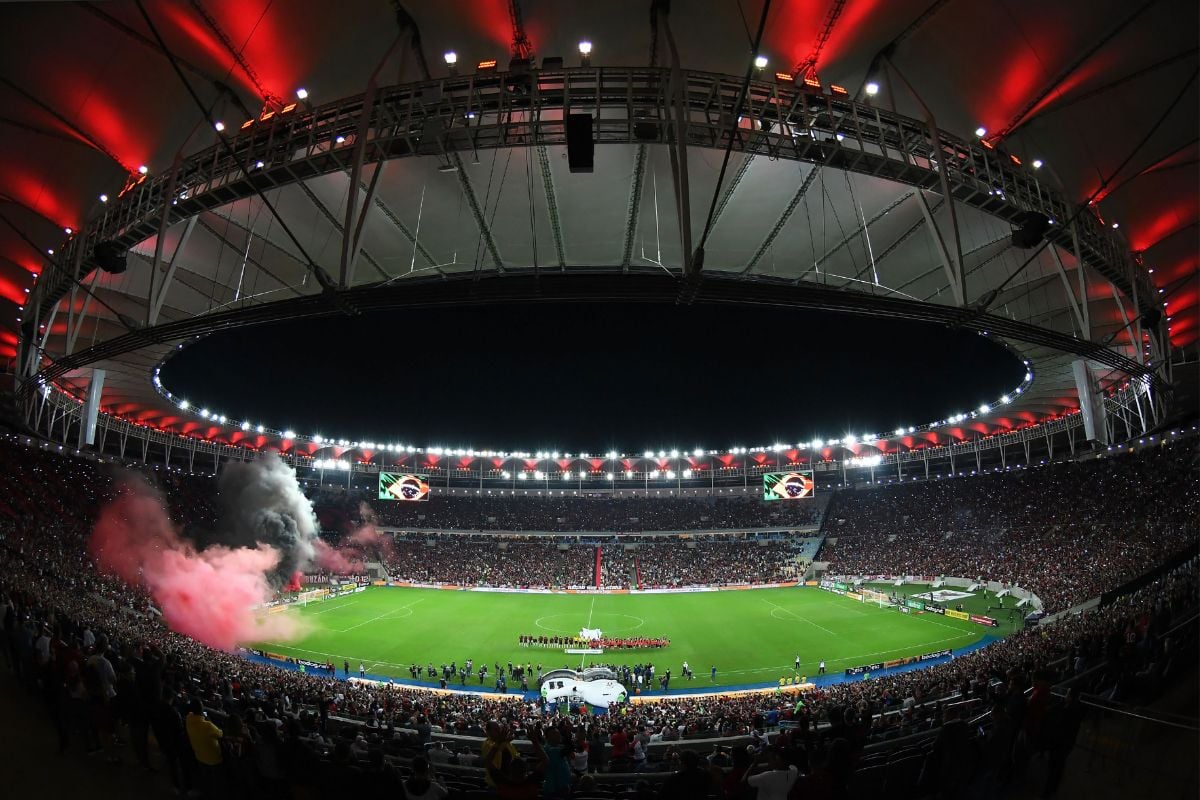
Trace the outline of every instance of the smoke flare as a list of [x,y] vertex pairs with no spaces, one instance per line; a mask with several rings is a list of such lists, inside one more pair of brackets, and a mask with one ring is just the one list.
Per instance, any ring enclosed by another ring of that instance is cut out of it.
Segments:
[[131,585],[145,586],[162,609],[164,619],[171,628],[217,649],[232,650],[238,643],[258,639],[284,640],[299,635],[298,620],[283,614],[257,618],[256,609],[271,598],[273,593],[267,576],[280,566],[280,552],[265,543],[252,547],[228,547],[217,544],[200,550],[181,537],[166,513],[161,496],[139,477],[127,478],[117,497],[103,509],[90,541],[91,552],[101,570],[118,576]]

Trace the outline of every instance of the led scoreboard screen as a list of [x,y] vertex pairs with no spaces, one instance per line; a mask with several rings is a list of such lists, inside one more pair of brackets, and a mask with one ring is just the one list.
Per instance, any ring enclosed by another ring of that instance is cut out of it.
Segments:
[[385,472],[379,472],[378,499],[383,500],[395,500],[411,502],[428,501],[430,488],[425,476]]
[[795,500],[813,497],[815,487],[812,470],[797,470],[792,472],[764,473],[763,478],[763,497],[764,501]]

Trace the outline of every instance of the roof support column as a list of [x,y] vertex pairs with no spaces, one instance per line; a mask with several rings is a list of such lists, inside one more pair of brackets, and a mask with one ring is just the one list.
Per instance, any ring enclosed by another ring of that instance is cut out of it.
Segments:
[[364,220],[373,198],[376,185],[382,169],[382,161],[377,167],[367,191],[367,196],[363,203],[362,217],[356,220],[357,203],[363,163],[365,159],[368,136],[375,106],[378,75],[405,39],[405,33],[401,32],[394,40],[370,76],[366,86],[356,139],[347,198],[340,267],[340,287],[347,288],[351,285]]
[[[966,306],[966,287],[963,266],[962,247],[954,198],[950,187],[939,130],[933,113],[890,58],[885,56],[886,65],[896,75],[923,110],[930,134],[930,157],[935,160],[942,194],[949,208],[954,249],[950,251],[943,243],[939,245],[946,252],[951,287],[958,305]],[[930,225],[936,229],[931,217],[927,217]],[[936,238],[943,239],[939,230]],[[916,195],[922,196],[919,188]],[[922,200],[923,212],[925,204]]]
[[[658,17],[658,21],[664,31],[670,54],[670,67],[668,89],[668,106],[674,114],[674,125],[667,128],[672,131],[668,144],[681,241],[683,269],[685,275],[691,275],[695,268],[693,256],[687,154],[687,131],[686,82],[683,75],[674,38],[670,25],[667,4],[656,3],[653,11]],[[733,109],[735,117],[740,109]]]
[[[180,255],[185,248],[199,218],[198,214],[189,218],[184,230],[172,256],[162,283],[157,292],[151,289],[151,304],[148,317],[148,325],[152,326],[157,323],[166,295],[173,280],[178,264]],[[152,274],[156,274],[162,249],[156,245],[156,253],[152,271]]]
[[[1076,323],[1081,333],[1082,338],[1090,340],[1090,330],[1086,311],[1087,299],[1085,286],[1080,286],[1084,293],[1081,298],[1077,298],[1073,290],[1057,248],[1054,244],[1050,243],[1048,247],[1058,274],[1063,284],[1064,292]],[[1080,262],[1078,268],[1082,276],[1083,265]],[[1084,284],[1081,276],[1080,283]]]
[[[938,253],[956,304],[961,307],[965,305],[965,295],[961,259],[955,261],[945,242],[940,230],[937,225],[932,212],[922,190],[918,189],[915,194]],[[951,208],[953,213],[953,201],[948,199]],[[957,228],[955,224],[955,235],[957,240]]]

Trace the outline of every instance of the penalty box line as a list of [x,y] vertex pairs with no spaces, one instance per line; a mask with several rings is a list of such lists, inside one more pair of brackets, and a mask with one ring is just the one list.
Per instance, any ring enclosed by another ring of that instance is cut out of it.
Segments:
[[768,604],[779,610],[791,615],[795,620],[807,623],[829,634],[838,638],[843,638],[841,635],[834,632],[797,614],[793,611],[763,598],[763,602]]

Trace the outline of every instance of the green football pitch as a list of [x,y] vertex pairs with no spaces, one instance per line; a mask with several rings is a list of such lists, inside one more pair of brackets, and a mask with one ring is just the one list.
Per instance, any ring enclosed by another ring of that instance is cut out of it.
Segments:
[[[594,663],[654,663],[659,674],[670,667],[673,690],[689,686],[678,675],[685,660],[696,674],[693,687],[711,686],[710,669],[717,667],[716,685],[730,686],[776,682],[782,677],[813,676],[823,658],[830,674],[849,667],[970,645],[986,635],[1004,635],[1013,629],[1005,614],[998,615],[1003,627],[995,629],[930,613],[904,614],[811,587],[645,595],[525,594],[375,587],[362,592],[298,606],[284,612],[301,620],[301,636],[290,642],[261,642],[254,646],[268,652],[318,662],[333,661],[339,670],[348,659],[355,674],[361,662],[370,674],[410,680],[409,665],[446,664],[473,659],[476,665],[514,662],[576,668]],[[520,635],[577,635],[582,628],[599,628],[606,637],[669,637],[670,647],[652,650],[608,650],[602,655],[567,655],[560,649],[520,646]],[[964,610],[985,614],[988,603],[981,595],[963,599]],[[905,595],[925,590],[925,586],[905,585]],[[799,674],[793,669],[797,655],[802,660]],[[478,686],[477,676],[467,685]]]

